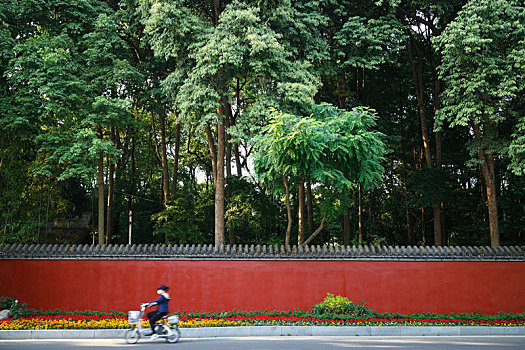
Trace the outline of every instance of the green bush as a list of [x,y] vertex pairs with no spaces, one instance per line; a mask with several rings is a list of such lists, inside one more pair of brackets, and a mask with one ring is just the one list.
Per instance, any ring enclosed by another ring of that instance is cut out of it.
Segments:
[[11,297],[2,296],[0,299],[0,310],[6,309],[10,310],[9,318],[14,318],[26,317],[41,316],[50,316],[73,315],[96,316],[126,316],[126,313],[122,312],[113,311],[107,312],[102,312],[89,310],[81,311],[64,311],[59,309],[49,310],[39,310],[28,308],[28,304],[20,302],[19,300]]
[[[398,319],[435,320],[452,320],[457,319],[479,321],[498,321],[502,320],[513,321],[521,321],[525,320],[525,313],[505,313],[501,312],[496,315],[487,315],[479,313],[452,313],[446,314],[424,313],[405,314],[391,313],[379,313],[366,307],[364,301],[358,304],[351,301],[347,297],[338,296],[328,293],[326,297],[322,302],[315,305],[313,309],[306,311],[294,309],[286,311],[268,310],[246,311],[239,311],[234,309],[230,311],[214,312],[177,312],[180,316],[193,317],[198,317],[225,318],[239,316],[243,316],[254,317],[258,316],[281,317],[299,317],[317,319],[341,320],[356,319],[389,319],[394,320]],[[21,317],[44,316],[79,315],[92,316],[120,316],[125,317],[126,313],[117,311],[103,312],[87,310],[83,311],[64,311],[59,309],[51,310],[38,310],[27,308],[27,304],[20,302],[16,299],[8,297],[0,297],[0,309],[7,309],[11,310],[10,317],[17,318]]]
[[378,313],[365,306],[366,305],[364,301],[358,304],[352,301],[345,297],[339,296],[334,296],[333,294],[327,293],[326,298],[320,303],[316,304],[312,310],[313,315],[314,314],[344,315],[351,318],[368,318],[377,317]]
[[22,317],[24,313],[27,308],[27,304],[19,302],[19,300],[14,298],[3,296],[1,297],[0,298],[0,308],[1,310],[6,309],[10,310],[9,317],[16,318]]
[[112,311],[110,312],[102,312],[89,310],[81,311],[64,311],[60,309],[49,310],[45,310],[25,309],[21,314],[22,317],[45,316],[51,316],[72,315],[95,316],[126,316],[127,314],[123,312]]

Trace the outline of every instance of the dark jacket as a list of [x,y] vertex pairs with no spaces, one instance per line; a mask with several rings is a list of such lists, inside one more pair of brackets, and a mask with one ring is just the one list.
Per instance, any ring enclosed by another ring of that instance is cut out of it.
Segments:
[[169,294],[165,292],[166,293],[161,294],[159,298],[156,300],[150,303],[150,306],[158,305],[157,311],[160,312],[164,312],[169,315],[169,309],[168,304],[170,300],[170,298]]

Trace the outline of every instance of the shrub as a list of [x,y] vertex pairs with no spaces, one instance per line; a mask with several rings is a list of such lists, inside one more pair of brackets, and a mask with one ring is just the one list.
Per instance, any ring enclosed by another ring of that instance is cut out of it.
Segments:
[[358,304],[352,301],[345,297],[339,296],[335,296],[332,294],[328,293],[324,300],[320,303],[316,304],[312,310],[312,314],[319,314],[342,315],[353,318],[367,318],[376,317],[378,313],[364,306],[366,305],[364,301]]
[[27,308],[27,304],[19,302],[19,301],[20,300],[9,297],[4,296],[0,297],[0,309],[6,309],[10,310],[10,312],[9,317],[16,318],[20,317],[24,314],[24,310]]

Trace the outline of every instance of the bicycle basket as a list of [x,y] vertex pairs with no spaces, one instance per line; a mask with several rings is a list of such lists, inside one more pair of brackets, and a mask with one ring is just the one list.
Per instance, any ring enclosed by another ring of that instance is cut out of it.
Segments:
[[140,320],[139,321],[141,311],[129,311],[128,314],[128,323],[133,324],[137,324]]
[[180,316],[174,315],[173,316],[169,316],[168,319],[168,323],[171,325],[178,324],[180,322],[179,317]]

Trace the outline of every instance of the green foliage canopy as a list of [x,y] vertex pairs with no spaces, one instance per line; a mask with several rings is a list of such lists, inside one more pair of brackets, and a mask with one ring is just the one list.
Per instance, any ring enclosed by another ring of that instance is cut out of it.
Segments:
[[[472,123],[482,125],[483,140],[479,140],[472,145],[472,153],[476,155],[478,149],[485,148],[495,153],[506,154],[510,151],[510,155],[514,158],[511,165],[516,173],[523,173],[523,139],[522,135],[523,115],[523,91],[525,91],[525,81],[523,75],[525,64],[525,9],[520,1],[508,0],[469,1],[458,14],[456,18],[434,42],[439,45],[443,59],[439,69],[441,78],[447,84],[442,96],[443,107],[437,113],[438,126],[448,121],[451,127],[460,126],[470,126]],[[510,150],[508,134],[501,133],[501,126],[508,122],[516,129]]]
[[313,105],[311,116],[302,117],[275,111],[270,118],[270,121],[256,141],[258,150],[255,159],[255,169],[263,185],[280,187],[283,175],[289,178],[291,183],[308,182],[321,188],[331,203],[324,208],[331,219],[340,208],[340,205],[333,205],[344,199],[352,188],[359,182],[367,189],[372,189],[380,183],[383,169],[381,164],[385,150],[380,133],[372,130],[376,117],[374,113],[365,108],[355,108],[349,111],[340,110],[330,105]]

